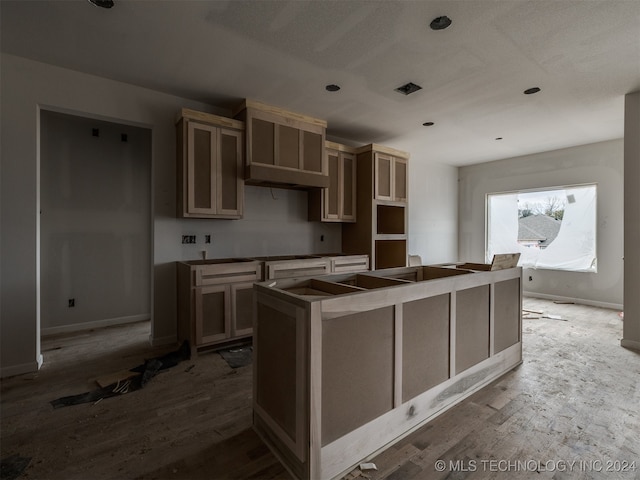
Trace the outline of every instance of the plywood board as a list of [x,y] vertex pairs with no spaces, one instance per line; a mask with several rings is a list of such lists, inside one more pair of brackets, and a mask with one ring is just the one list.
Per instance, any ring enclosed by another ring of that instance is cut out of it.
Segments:
[[458,291],[456,297],[456,340],[455,373],[457,374],[488,358],[489,354],[489,300],[490,288],[488,284],[476,287]]
[[447,294],[409,302],[403,304],[402,388],[402,401],[406,402],[449,378],[449,343],[450,295]]
[[367,312],[359,313],[323,321],[322,336],[322,446],[330,443],[343,435],[368,422],[393,408],[393,370],[394,338],[393,307],[389,306]]
[[521,303],[520,296],[520,278],[495,283],[494,298],[494,346],[495,354],[520,341],[520,307]]

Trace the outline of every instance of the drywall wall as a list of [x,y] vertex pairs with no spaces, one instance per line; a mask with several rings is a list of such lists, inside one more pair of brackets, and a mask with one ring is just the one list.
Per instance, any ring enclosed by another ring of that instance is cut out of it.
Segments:
[[459,171],[459,257],[461,261],[484,262],[485,242],[485,198],[486,194],[590,183],[597,183],[597,273],[581,273],[536,269],[525,269],[523,289],[526,293],[557,298],[573,299],[597,305],[621,308],[623,300],[623,141],[620,139],[463,167]]
[[432,264],[454,262],[458,259],[457,247],[458,239],[457,211],[458,203],[458,168],[429,161],[422,152],[412,152],[409,163],[408,242],[408,253],[412,255],[420,255],[423,264]]
[[624,220],[625,224],[624,237],[624,262],[625,266],[624,279],[624,317],[623,338],[621,343],[623,346],[640,350],[640,207],[640,91],[625,96],[625,127],[624,150],[624,171],[625,175],[624,186]]
[[[2,53],[0,70],[2,139],[1,270],[1,354],[2,376],[37,370],[42,359],[40,353],[39,287],[40,283],[38,210],[40,206],[39,109],[45,109],[152,129],[153,263],[150,273],[152,292],[152,343],[173,343],[176,338],[176,260],[197,258],[201,244],[182,246],[182,234],[208,232],[214,235],[210,257],[222,257],[233,251],[240,255],[288,253],[309,253],[319,247],[325,252],[338,250],[341,243],[340,226],[302,221],[303,211],[306,220],[306,192],[273,193],[278,200],[272,200],[269,189],[247,189],[246,221],[176,219],[176,165],[175,122],[180,109],[184,107],[227,116],[228,111],[198,102]],[[250,236],[240,242],[233,233],[240,221]],[[256,241],[262,242],[258,252],[244,250],[237,245],[249,245]],[[264,221],[275,216],[280,222]],[[270,210],[279,201],[276,213]]]
[[40,139],[40,227],[41,327],[43,335],[76,329],[81,326],[85,328],[150,318],[151,212],[151,131],[147,129],[41,110]]

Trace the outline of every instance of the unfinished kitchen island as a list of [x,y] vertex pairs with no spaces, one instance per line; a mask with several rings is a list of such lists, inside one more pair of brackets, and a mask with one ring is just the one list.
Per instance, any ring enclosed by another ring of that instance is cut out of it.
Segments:
[[419,266],[395,268],[356,274],[327,275],[314,278],[272,280],[255,284],[254,351],[254,428],[295,478],[314,480],[338,478],[522,362],[521,309],[522,304],[521,267],[492,271],[474,271],[453,267]]

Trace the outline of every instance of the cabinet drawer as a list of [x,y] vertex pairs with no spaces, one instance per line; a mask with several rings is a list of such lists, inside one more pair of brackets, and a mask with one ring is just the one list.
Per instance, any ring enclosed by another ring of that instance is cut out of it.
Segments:
[[256,261],[245,262],[240,262],[221,264],[199,265],[194,268],[194,282],[195,286],[215,285],[243,282],[251,282],[260,281],[260,275],[261,267],[260,262]]
[[324,258],[319,259],[297,260],[278,262],[265,262],[265,280],[320,275],[328,274],[330,271],[330,265],[328,260]]
[[330,257],[331,267],[331,272],[334,273],[360,272],[369,270],[369,259],[368,255],[348,255],[344,256]]

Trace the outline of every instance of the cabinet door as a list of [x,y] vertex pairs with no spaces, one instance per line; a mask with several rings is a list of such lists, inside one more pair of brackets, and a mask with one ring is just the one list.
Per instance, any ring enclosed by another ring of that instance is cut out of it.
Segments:
[[394,184],[393,177],[393,157],[375,152],[375,174],[374,172],[375,179],[375,199],[380,200],[393,200],[393,194],[392,189]]
[[216,188],[217,192],[216,201],[216,213],[223,215],[232,215],[241,216],[243,212],[243,184],[242,161],[242,151],[243,133],[238,131],[223,129],[219,129],[217,142],[218,146],[216,169]]
[[230,337],[231,306],[230,301],[230,290],[229,286],[219,286],[199,287],[194,289],[196,341],[198,345],[202,345],[223,340]]
[[342,207],[341,218],[343,221],[347,221],[356,222],[356,159],[355,155],[346,153],[341,153],[341,201]]
[[324,212],[323,219],[328,220],[338,220],[340,217],[340,192],[341,168],[339,156],[339,152],[332,150],[327,151],[328,164],[328,168],[330,184],[328,188],[323,190],[324,202]]
[[408,178],[407,160],[402,158],[394,158],[393,165],[393,200],[400,202],[407,202]]
[[253,295],[253,283],[240,283],[231,285],[231,299],[233,308],[232,313],[232,336],[236,337],[246,335],[251,335],[253,331],[253,314],[254,310]]
[[211,126],[189,122],[187,132],[187,213],[192,214],[215,214],[216,205],[215,178],[216,172],[214,159],[217,152],[217,129]]

